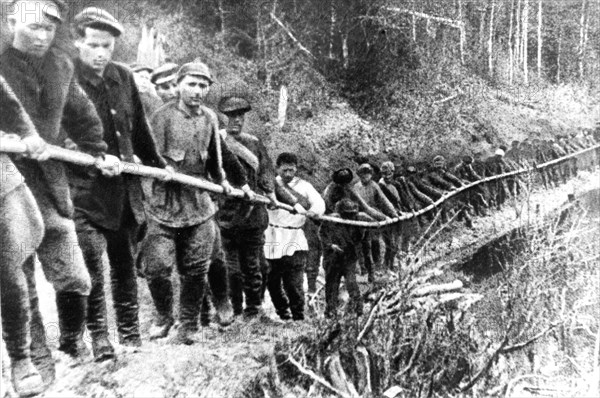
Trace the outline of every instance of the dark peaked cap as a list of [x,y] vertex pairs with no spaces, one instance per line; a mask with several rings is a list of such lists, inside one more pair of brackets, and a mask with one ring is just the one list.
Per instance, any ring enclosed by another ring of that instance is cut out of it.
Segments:
[[83,28],[87,27],[100,29],[108,31],[116,37],[118,37],[122,34],[124,29],[120,22],[106,10],[96,7],[87,7],[74,17],[74,22],[76,27]]

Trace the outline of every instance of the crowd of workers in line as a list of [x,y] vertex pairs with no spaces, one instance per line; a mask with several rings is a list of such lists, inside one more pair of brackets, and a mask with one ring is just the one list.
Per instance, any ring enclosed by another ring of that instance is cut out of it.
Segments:
[[[299,161],[294,153],[280,153],[274,165],[261,139],[244,131],[245,116],[252,108],[251,100],[236,88],[223,94],[214,110],[204,104],[215,77],[205,63],[166,64],[154,70],[137,64],[129,67],[111,60],[116,40],[124,28],[108,11],[90,6],[74,16],[72,30],[79,56],[73,61],[52,45],[57,27],[63,23],[64,3],[57,0],[16,0],[7,22],[13,35],[11,46],[0,57],[0,130],[18,136],[27,147],[27,157],[0,155],[2,161],[0,252],[3,338],[10,358],[13,386],[21,397],[40,393],[55,379],[55,365],[40,312],[34,272],[36,257],[55,291],[60,333],[58,351],[67,359],[79,361],[90,355],[82,336],[86,327],[90,334],[93,359],[98,362],[117,358],[108,330],[103,255],[107,254],[119,345],[136,348],[142,345],[139,321],[138,275],[146,279],[157,314],[148,334],[149,340],[167,338],[174,344],[194,344],[199,325],[209,325],[213,317],[223,328],[234,322],[273,322],[262,309],[267,289],[280,320],[301,321],[305,318],[304,278],[307,274],[309,293],[315,293],[321,258],[325,274],[326,317],[337,317],[339,287],[343,276],[351,297],[350,308],[360,315],[362,304],[356,280],[360,262],[370,281],[378,267],[394,270],[399,252],[408,252],[418,225],[432,219],[430,213],[415,219],[412,226],[401,222],[380,231],[333,223],[314,224],[306,220],[325,214],[356,220],[383,220],[422,209],[452,190],[479,179],[547,161],[597,143],[589,132],[579,132],[553,141],[529,140],[499,148],[493,157],[483,160],[466,156],[452,169],[440,155],[427,167],[386,162],[380,165],[360,164],[355,173],[349,168],[334,171],[331,182],[321,194],[311,183],[297,176]],[[500,205],[523,190],[523,178],[515,176],[471,189],[440,207],[442,223],[453,211],[471,227],[473,213],[485,216],[487,207]],[[218,196],[164,179],[145,181],[122,173],[121,161],[133,162],[207,179],[221,185],[226,195],[235,186],[243,190],[246,200]],[[545,187],[576,175],[578,168],[595,166],[595,156],[570,160],[539,173]],[[50,159],[48,143],[91,154],[97,159],[94,167],[74,166]],[[175,267],[180,280],[178,327],[174,328],[174,289],[171,276]],[[268,197],[272,205],[253,203],[257,194]],[[279,202],[293,206],[294,213],[277,208]],[[381,241],[386,253],[381,261]]]

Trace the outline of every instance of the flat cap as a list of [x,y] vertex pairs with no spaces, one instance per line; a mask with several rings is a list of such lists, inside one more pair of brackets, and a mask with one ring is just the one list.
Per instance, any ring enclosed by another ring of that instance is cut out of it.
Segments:
[[367,163],[364,163],[360,165],[357,170],[357,174],[362,174],[373,173],[373,169],[371,165]]
[[433,162],[434,164],[437,163],[443,163],[445,162],[445,158],[443,156],[439,155],[438,155],[433,158]]
[[87,7],[75,16],[74,19],[75,26],[79,28],[84,28],[88,27],[96,29],[103,30],[110,32],[113,36],[118,37],[122,34],[124,29],[120,22],[106,10],[96,7]]
[[342,198],[336,205],[336,212],[340,213],[341,214],[353,214],[358,213],[359,209],[358,208],[358,204],[355,202],[348,198]]
[[462,159],[464,163],[469,164],[473,163],[474,159],[471,155],[464,155]]
[[391,172],[395,171],[395,167],[392,161],[386,161],[382,163],[381,168],[381,172]]
[[153,68],[147,65],[138,63],[132,63],[130,66],[131,70],[135,73],[143,71],[147,71],[151,73],[153,72]]
[[337,169],[332,175],[332,178],[333,182],[337,184],[344,185],[350,183],[353,179],[354,178],[352,170],[348,168]]
[[151,77],[151,82],[156,85],[162,84],[169,81],[177,78],[177,74],[179,69],[179,65],[172,63],[165,63],[153,71]]
[[245,99],[240,97],[223,97],[219,103],[218,107],[220,112],[226,113],[243,111],[247,112],[251,110],[251,106],[249,102]]
[[63,22],[61,15],[62,10],[66,7],[64,2],[60,0],[46,0],[41,2],[42,12],[44,16],[49,17],[59,23]]
[[202,77],[208,80],[211,85],[213,82],[212,76],[209,69],[207,65],[201,62],[191,62],[185,64],[181,66],[177,73],[177,80],[180,81],[183,77],[188,76],[195,76]]

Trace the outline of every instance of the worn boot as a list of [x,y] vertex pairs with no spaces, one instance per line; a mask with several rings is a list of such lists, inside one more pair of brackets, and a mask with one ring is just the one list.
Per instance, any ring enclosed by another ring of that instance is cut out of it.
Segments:
[[30,357],[11,361],[12,381],[15,390],[19,395],[21,397],[28,397],[40,394],[45,390],[45,384],[40,374],[32,363]]
[[45,385],[49,385],[53,383],[56,377],[55,362],[46,340],[46,332],[41,314],[39,308],[39,301],[37,295],[32,296],[30,293],[30,305],[31,317],[29,326],[31,335],[30,356],[32,362],[41,375]]
[[204,295],[201,306],[200,317],[200,324],[204,327],[210,326],[211,318],[211,313],[213,306],[212,304],[210,291]]
[[106,310],[106,306],[103,283],[93,284],[92,289],[88,298],[88,303],[87,326],[92,338],[92,349],[95,361],[100,362],[115,358],[115,352],[113,347],[108,338],[108,331]]
[[57,292],[56,299],[60,331],[59,350],[69,355],[75,359],[81,359],[90,354],[82,338],[87,312],[87,297],[74,292]]
[[200,308],[206,284],[206,279],[205,275],[188,275],[181,276],[180,307],[180,324],[176,335],[172,341],[173,344],[180,344],[189,345],[194,344],[193,334],[198,330],[197,324]]
[[[209,267],[208,278],[212,300],[216,313],[216,319],[220,326],[224,327],[229,325],[233,322],[234,312],[229,296],[229,275],[227,267],[223,260],[219,258],[213,261]],[[205,301],[211,302],[207,294],[205,294]]]
[[148,286],[156,308],[157,314],[157,319],[150,328],[149,339],[152,340],[166,337],[174,323],[173,312],[173,290],[171,282],[169,278],[156,278],[149,281]]
[[113,302],[115,310],[120,344],[125,346],[134,347],[140,347],[142,344],[139,328],[139,311],[137,282],[134,267],[133,265],[130,269],[124,264],[122,264],[123,269],[119,269],[119,265],[115,264],[111,264],[111,282],[113,298]]

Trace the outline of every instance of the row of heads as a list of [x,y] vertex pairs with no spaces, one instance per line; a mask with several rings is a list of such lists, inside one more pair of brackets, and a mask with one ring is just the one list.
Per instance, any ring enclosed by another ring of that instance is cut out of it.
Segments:
[[[155,70],[143,65],[131,65],[134,73],[145,71],[150,74],[150,81],[156,86],[169,82],[176,85],[187,76],[198,77],[206,81],[207,87],[214,83],[214,78],[208,66],[201,62],[190,62],[180,66],[173,63],[166,63]],[[78,36],[83,37],[87,28],[104,31],[109,33],[116,38],[120,37],[124,31],[123,25],[107,10],[97,7],[86,7],[74,16],[73,23],[75,32]],[[43,0],[35,2],[36,9],[48,20],[60,24],[64,21],[62,15],[67,7],[64,2],[59,0]],[[220,100],[219,109],[223,113],[241,112],[247,112],[251,110],[250,102],[241,96],[229,96]],[[27,1],[21,0],[11,2],[15,9],[7,11],[17,18],[18,12],[25,13],[20,17],[24,18],[26,14],[32,12],[32,7]]]

